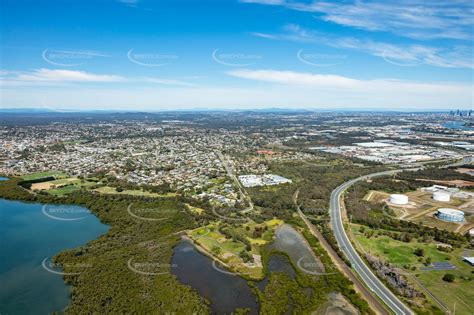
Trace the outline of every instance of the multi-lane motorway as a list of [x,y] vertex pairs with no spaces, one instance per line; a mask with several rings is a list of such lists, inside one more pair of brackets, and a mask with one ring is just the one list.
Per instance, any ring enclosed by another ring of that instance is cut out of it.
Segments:
[[355,183],[359,181],[374,177],[392,175],[401,171],[399,170],[394,170],[375,173],[368,175],[362,176],[347,182],[341,185],[334,190],[331,195],[330,206],[330,210],[331,222],[337,242],[340,248],[349,260],[353,268],[368,288],[372,291],[396,314],[415,314],[384,285],[370,269],[356,251],[349,239],[344,228],[341,206],[341,194],[348,188]]

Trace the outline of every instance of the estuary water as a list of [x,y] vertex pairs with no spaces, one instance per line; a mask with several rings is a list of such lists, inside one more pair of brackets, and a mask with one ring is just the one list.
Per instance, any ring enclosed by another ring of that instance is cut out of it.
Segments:
[[[214,263],[212,259],[199,252],[189,240],[183,239],[174,249],[172,264],[177,266],[171,270],[181,283],[191,286],[202,296],[210,302],[211,311],[216,314],[229,314],[237,308],[251,308],[250,314],[258,314],[257,298],[246,280],[230,273],[225,268]],[[289,225],[285,224],[276,229],[274,242],[270,246],[277,250],[287,253],[298,267],[303,268],[302,271],[311,273],[311,271],[322,271],[320,264],[314,257],[302,236]],[[268,273],[283,272],[293,279],[296,275],[295,271],[286,258],[279,255],[271,255],[268,262]],[[258,282],[254,282],[259,290],[264,291],[269,279],[268,275],[266,278]]]
[[257,300],[246,280],[230,273],[227,273],[224,267],[213,264],[212,259],[197,251],[191,241],[187,240],[183,240],[175,247],[172,260],[172,264],[177,266],[171,270],[177,277],[180,282],[190,286],[197,290],[200,295],[210,301],[210,307],[212,312],[216,314],[229,314],[237,308],[247,308],[251,309],[250,314],[258,314],[258,307]]
[[30,203],[0,199],[0,314],[50,314],[54,312],[61,312],[69,303],[70,288],[63,282],[62,275],[48,271],[46,267],[51,266],[51,257],[63,250],[81,246],[107,232],[108,226],[103,224],[85,208],[71,205],[45,205],[38,203]]
[[450,129],[465,130],[474,130],[474,127],[467,126],[464,121],[448,121],[443,124],[443,126],[446,128]]

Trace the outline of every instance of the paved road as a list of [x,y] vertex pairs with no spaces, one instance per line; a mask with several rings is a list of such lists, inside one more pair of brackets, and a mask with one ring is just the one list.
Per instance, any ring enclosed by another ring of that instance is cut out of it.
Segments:
[[442,168],[454,167],[461,166],[468,164],[474,163],[474,156],[467,156],[462,159],[462,160],[455,163],[454,163],[441,167]]
[[241,211],[243,213],[247,213],[253,211],[254,207],[254,205],[250,197],[246,191],[242,186],[236,175],[234,174],[232,166],[230,160],[220,152],[217,152],[217,154],[222,163],[223,164],[228,175],[234,182],[238,188],[243,201],[247,201],[249,205],[247,208]]
[[342,193],[353,184],[359,181],[374,177],[388,175],[393,175],[401,170],[394,170],[392,171],[386,171],[363,176],[352,180],[345,183],[336,188],[331,194],[330,209],[331,222],[338,245],[347,257],[352,265],[354,269],[365,284],[372,291],[396,314],[414,314],[411,310],[400,301],[377,277],[364,262],[354,248],[348,237],[344,228],[340,201]]
[[379,315],[389,315],[390,313],[386,309],[383,303],[374,296],[372,292],[367,289],[362,282],[339,256],[333,248],[327,241],[319,231],[309,220],[306,216],[301,210],[297,202],[299,190],[298,190],[293,194],[293,199],[296,205],[299,216],[300,216],[309,229],[311,234],[313,234],[319,241],[321,245],[327,252],[332,260],[340,271],[344,273],[344,275],[352,281],[357,290],[369,304],[372,309]]

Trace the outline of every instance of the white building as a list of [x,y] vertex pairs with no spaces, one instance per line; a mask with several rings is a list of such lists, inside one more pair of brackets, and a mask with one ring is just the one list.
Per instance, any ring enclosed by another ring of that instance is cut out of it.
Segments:
[[240,181],[244,187],[251,187],[271,185],[277,185],[286,183],[290,183],[292,182],[291,180],[278,175],[270,174],[266,174],[268,175],[240,175],[239,178]]

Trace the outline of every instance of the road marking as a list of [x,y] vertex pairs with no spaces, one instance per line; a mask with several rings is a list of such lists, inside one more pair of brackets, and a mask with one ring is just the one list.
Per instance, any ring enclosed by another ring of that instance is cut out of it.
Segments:
[[336,188],[331,194],[330,207],[331,205],[331,221],[336,239],[341,249],[348,258],[356,271],[372,292],[376,294],[397,314],[413,314],[410,309],[405,306],[378,278],[364,262],[355,250],[352,245],[346,234],[343,223],[341,207],[341,194],[348,188],[358,181],[365,180],[377,176],[391,175],[401,171],[402,170],[394,170],[365,175],[349,181]]

